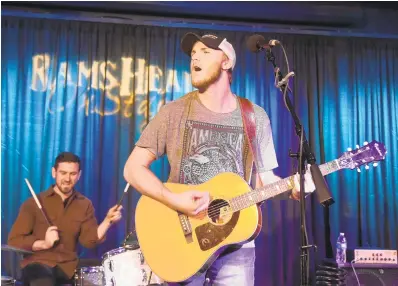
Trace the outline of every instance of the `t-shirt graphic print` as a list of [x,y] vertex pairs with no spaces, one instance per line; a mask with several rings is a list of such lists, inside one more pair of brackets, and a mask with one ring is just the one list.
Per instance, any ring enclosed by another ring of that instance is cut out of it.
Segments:
[[194,185],[203,183],[209,180],[218,174],[225,172],[232,172],[238,174],[243,178],[244,172],[243,163],[242,165],[244,137],[243,128],[238,126],[227,126],[189,120],[187,120],[184,134],[183,147],[184,152],[181,159],[179,182],[181,183]]

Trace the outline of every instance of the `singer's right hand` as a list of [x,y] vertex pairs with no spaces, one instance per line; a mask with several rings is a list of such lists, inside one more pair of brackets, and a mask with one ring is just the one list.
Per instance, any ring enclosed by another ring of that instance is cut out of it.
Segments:
[[45,243],[48,248],[49,249],[53,247],[55,242],[59,240],[58,228],[55,226],[50,226],[47,230],[45,236]]
[[168,195],[169,199],[169,203],[173,209],[177,210],[189,216],[193,217],[197,215],[201,212],[205,210],[209,205],[210,200],[210,196],[209,192],[205,192],[193,190],[188,191],[181,193],[169,193]]

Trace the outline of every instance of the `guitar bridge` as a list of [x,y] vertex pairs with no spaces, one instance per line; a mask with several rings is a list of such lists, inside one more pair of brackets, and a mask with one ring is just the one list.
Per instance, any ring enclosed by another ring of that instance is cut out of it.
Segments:
[[193,242],[192,235],[192,228],[190,223],[189,220],[188,216],[185,215],[181,213],[178,214],[181,227],[183,231],[185,237],[188,243],[189,243]]

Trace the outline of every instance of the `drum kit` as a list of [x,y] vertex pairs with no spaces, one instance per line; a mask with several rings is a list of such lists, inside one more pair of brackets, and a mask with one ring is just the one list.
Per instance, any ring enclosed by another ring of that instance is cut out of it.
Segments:
[[134,232],[131,232],[126,238],[123,243],[123,246],[107,252],[102,256],[102,266],[83,267],[76,270],[75,277],[75,286],[81,286],[85,285],[96,286],[100,285],[109,286],[133,286],[156,285],[167,285],[157,276],[153,273],[148,265],[145,261]]
[[[32,254],[32,252],[17,248],[7,245],[1,245],[1,250],[23,255]],[[12,286],[16,285],[16,279],[12,278],[14,277],[6,276],[1,276],[1,286]]]
[[[126,238],[123,243],[122,247],[117,248],[107,252],[102,257],[102,264],[99,266],[81,267],[76,269],[74,277],[74,286],[144,286],[149,285],[153,286],[158,285],[167,285],[165,282],[152,272],[145,259],[139,247],[135,232],[133,230]],[[12,251],[21,254],[31,254],[31,252],[5,245],[2,245],[2,250]],[[1,276],[1,285],[15,285],[15,279],[5,276]]]
[[7,276],[1,276],[1,285],[4,286],[2,285],[7,286],[13,286],[15,285],[15,281],[17,281],[11,277]]

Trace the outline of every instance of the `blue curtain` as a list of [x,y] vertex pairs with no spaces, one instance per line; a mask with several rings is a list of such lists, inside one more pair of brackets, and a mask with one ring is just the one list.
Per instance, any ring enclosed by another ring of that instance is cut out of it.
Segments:
[[[56,155],[62,151],[73,151],[82,158],[82,175],[77,188],[93,202],[98,220],[102,221],[107,210],[119,200],[126,183],[123,178],[123,166],[142,130],[162,104],[180,97],[192,89],[189,72],[189,58],[180,51],[179,43],[183,35],[192,29],[170,28],[7,17],[2,17],[2,59],[1,100],[2,178],[1,182],[2,232],[1,239],[4,244],[21,205],[30,195],[23,178],[28,178],[36,192],[44,191],[52,183],[51,170]],[[366,247],[396,249],[398,233],[398,141],[398,41],[355,38],[263,34],[267,39],[278,38],[285,46],[291,69],[295,71],[292,99],[319,164],[339,158],[348,148],[374,140],[384,143],[388,151],[386,158],[378,167],[358,173],[354,170],[344,170],[327,176],[327,181],[336,203],[327,210],[320,206],[315,195],[307,199],[307,220],[309,240],[318,246],[318,252],[311,255],[312,269],[316,260],[331,255],[339,232],[346,232],[349,248]],[[297,150],[298,142],[291,117],[284,105],[281,93],[275,86],[272,66],[264,59],[264,54],[251,54],[245,47],[247,32],[217,32],[228,37],[235,47],[237,55],[237,64],[233,76],[232,90],[263,107],[270,116],[279,165],[276,173],[284,178],[294,172],[293,162],[288,156],[288,149]],[[268,201],[263,206],[263,229],[256,241],[256,285],[294,285],[299,279],[299,252],[300,240],[299,203],[292,201]],[[123,203],[125,210],[123,220],[109,231],[106,242],[94,250],[78,249],[81,257],[99,257],[107,251],[119,247],[129,232],[134,229],[134,210],[140,194],[131,189]],[[152,169],[163,181],[167,179],[169,168],[166,157],[153,164]],[[286,72],[284,58],[279,48],[273,50],[279,66]],[[10,260],[2,261],[2,273],[10,273]],[[328,221],[323,214],[330,216]]]

